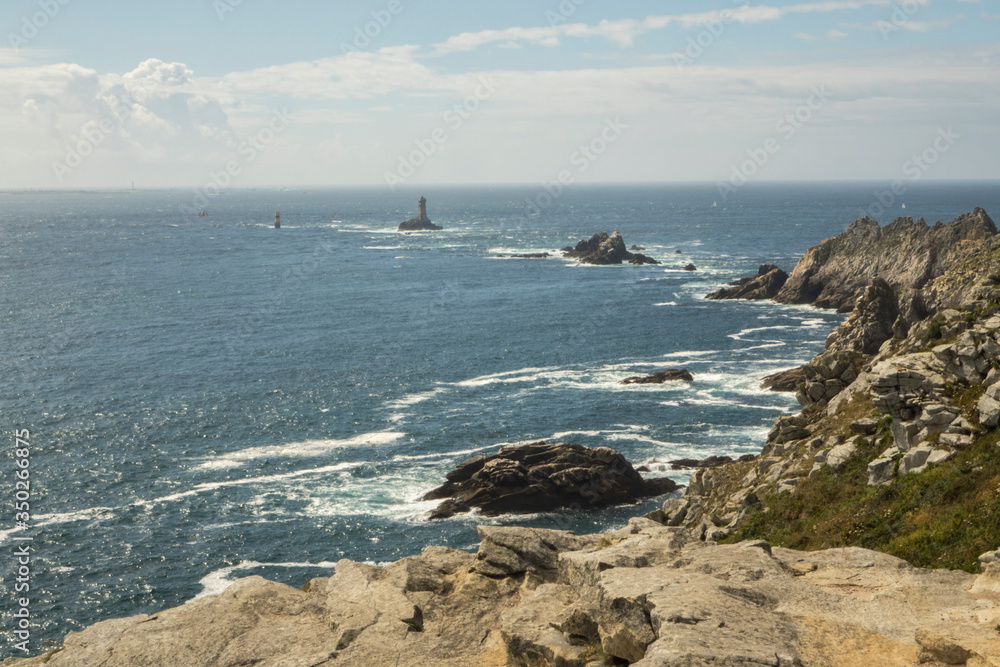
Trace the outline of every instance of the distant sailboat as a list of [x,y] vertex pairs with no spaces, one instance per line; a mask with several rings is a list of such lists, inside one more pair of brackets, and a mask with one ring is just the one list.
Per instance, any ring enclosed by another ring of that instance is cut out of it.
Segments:
[[906,204],[904,202],[901,206],[902,209],[905,209],[906,208]]
[[713,202],[712,207],[717,207],[717,202]]

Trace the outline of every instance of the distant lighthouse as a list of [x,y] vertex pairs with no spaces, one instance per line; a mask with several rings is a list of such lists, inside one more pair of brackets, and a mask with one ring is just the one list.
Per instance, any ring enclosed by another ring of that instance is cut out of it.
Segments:
[[441,227],[432,223],[427,214],[427,202],[426,198],[422,196],[418,201],[418,216],[402,222],[398,227],[398,231],[404,232],[422,230],[441,230]]
[[280,218],[280,212],[276,212],[275,219],[275,227],[276,229],[280,229],[281,225]]

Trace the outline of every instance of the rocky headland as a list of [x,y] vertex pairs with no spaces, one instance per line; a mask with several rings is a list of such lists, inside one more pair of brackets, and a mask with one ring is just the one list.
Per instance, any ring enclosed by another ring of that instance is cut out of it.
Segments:
[[[105,621],[67,636],[62,648],[30,660],[6,660],[3,667],[133,666],[342,665],[691,666],[699,665],[1000,667],[1000,236],[985,211],[978,209],[944,226],[900,219],[884,227],[863,217],[842,234],[811,248],[781,286],[772,267],[751,278],[766,278],[737,298],[772,298],[782,303],[807,303],[851,313],[816,358],[780,379],[781,388],[795,390],[803,411],[776,419],[759,456],[696,465],[685,492],[619,530],[592,535],[519,527],[480,526],[477,554],[437,546],[382,567],[343,560],[332,577],[311,580],[301,590],[255,577],[238,580],[223,593],[157,614]],[[459,486],[486,469],[488,458],[463,463],[447,481]]]
[[614,231],[610,236],[604,232],[593,235],[589,240],[580,240],[575,247],[569,246],[562,249],[564,257],[576,259],[583,264],[605,265],[620,264],[626,262],[639,265],[644,264],[660,264],[657,260],[637,252],[630,252],[626,247],[623,239],[619,232]]

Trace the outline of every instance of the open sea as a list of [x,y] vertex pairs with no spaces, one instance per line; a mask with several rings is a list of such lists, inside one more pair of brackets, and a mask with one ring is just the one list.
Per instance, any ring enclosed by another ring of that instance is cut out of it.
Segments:
[[[661,465],[674,458],[758,453],[774,417],[798,410],[793,396],[760,391],[760,377],[808,361],[844,316],[807,307],[703,300],[704,295],[770,261],[789,271],[806,248],[838,233],[873,205],[888,183],[748,184],[724,202],[713,184],[572,187],[550,202],[536,187],[509,187],[234,190],[209,199],[205,217],[185,217],[178,207],[192,204],[191,190],[0,195],[0,403],[3,426],[0,536],[1,658],[14,654],[16,547],[30,543],[31,648],[37,653],[49,641],[99,620],[160,610],[220,591],[235,578],[255,574],[299,586],[311,577],[329,575],[341,557],[379,564],[417,553],[430,544],[475,549],[477,522],[520,524],[592,532],[610,529],[658,506],[663,498],[609,510],[491,519],[468,515],[430,524],[421,518],[435,504],[418,501],[458,462],[508,443],[545,439],[614,447],[635,463],[685,483],[688,473]],[[946,222],[980,204],[995,218],[1000,211],[997,183],[916,183],[878,221],[905,215]],[[596,233],[616,230],[662,266],[579,266],[568,259],[500,259],[501,254],[553,251]],[[15,429],[30,429],[30,518],[20,530],[15,523]],[[621,386],[624,377],[683,366],[694,374],[695,382]],[[414,214],[421,194],[441,232],[400,234],[395,225]],[[274,212],[281,211],[282,229],[273,229]]]

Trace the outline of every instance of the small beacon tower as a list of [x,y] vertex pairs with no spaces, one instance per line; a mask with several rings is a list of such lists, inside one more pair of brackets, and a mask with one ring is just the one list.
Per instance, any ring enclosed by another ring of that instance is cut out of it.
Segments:
[[280,218],[280,212],[276,212],[275,219],[275,229],[280,229],[281,225]]
[[422,196],[418,201],[418,219],[423,220],[427,220],[427,213],[426,206],[427,202],[426,198]]

